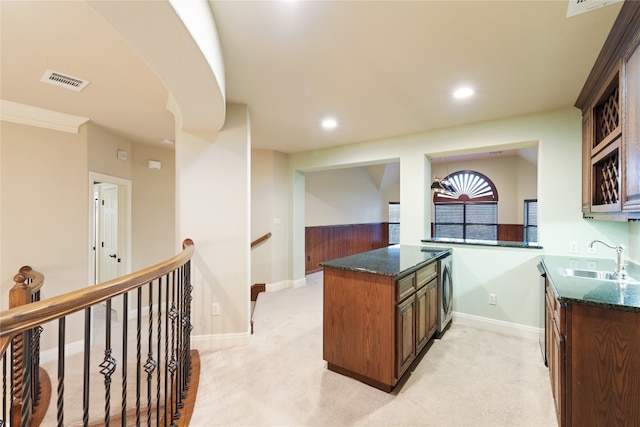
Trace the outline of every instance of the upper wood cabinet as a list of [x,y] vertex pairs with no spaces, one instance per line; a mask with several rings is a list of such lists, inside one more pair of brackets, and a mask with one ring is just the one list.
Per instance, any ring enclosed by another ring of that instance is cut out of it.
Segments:
[[582,209],[585,218],[619,220],[640,219],[640,26],[640,2],[626,0],[576,103],[576,107],[580,108],[583,116]]

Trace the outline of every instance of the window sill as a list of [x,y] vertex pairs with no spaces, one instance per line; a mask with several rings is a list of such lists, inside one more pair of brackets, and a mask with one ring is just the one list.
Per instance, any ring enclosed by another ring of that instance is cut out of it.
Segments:
[[540,249],[544,248],[537,242],[517,242],[509,241],[487,240],[464,239],[448,238],[425,238],[420,241],[424,243],[438,243],[455,244],[477,246],[499,247],[514,248],[536,249]]

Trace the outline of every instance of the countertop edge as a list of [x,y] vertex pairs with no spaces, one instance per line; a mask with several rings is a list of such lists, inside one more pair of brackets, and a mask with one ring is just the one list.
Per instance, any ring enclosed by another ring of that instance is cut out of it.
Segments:
[[[452,248],[422,248],[438,253],[438,255],[428,259],[419,262],[396,272],[376,270],[371,268],[366,268],[344,265],[336,265],[333,260],[324,261],[319,263],[320,267],[348,271],[391,277],[395,279],[398,279],[408,275],[418,270],[423,267],[452,254]],[[361,256],[365,256],[369,253],[375,252],[376,250],[361,253],[354,255]],[[418,245],[416,249],[420,248]]]
[[[562,303],[569,303],[582,305],[613,310],[640,313],[640,307],[617,303],[580,298],[568,296],[558,290],[558,278],[557,273],[545,263],[545,256],[541,256],[541,261],[544,267],[545,272],[550,281],[551,287],[557,300]],[[572,283],[578,283],[581,281],[586,284],[590,284],[595,282],[589,279],[571,278],[573,279],[562,279],[577,281]],[[575,259],[572,257],[565,257],[568,259]],[[634,287],[638,285],[630,285]]]

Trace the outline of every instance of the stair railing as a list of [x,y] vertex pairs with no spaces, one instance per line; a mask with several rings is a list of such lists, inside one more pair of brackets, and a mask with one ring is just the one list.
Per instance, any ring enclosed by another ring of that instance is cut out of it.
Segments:
[[[71,424],[65,412],[66,394],[70,394],[71,399],[81,403],[82,425],[87,426],[97,423],[108,426],[112,420],[124,425],[174,425],[187,423],[191,414],[182,414],[191,379],[191,351],[190,347],[192,286],[191,281],[191,259],[194,249],[192,240],[185,239],[182,253],[159,264],[116,279],[4,311],[0,315],[0,347],[5,353],[9,340],[51,322],[58,322],[56,421],[59,426]],[[82,376],[82,390],[65,390],[67,318],[74,313],[84,313],[84,326],[70,324],[70,328],[83,329]],[[92,327],[92,312],[104,305],[104,336],[97,336]],[[90,411],[96,399],[96,374],[103,382],[103,396],[97,395],[104,403],[104,409],[96,419],[96,410]],[[24,416],[17,420],[9,417],[3,411],[0,425],[30,426],[29,418]],[[116,298],[122,298],[123,318],[113,321],[111,305]],[[120,391],[120,407],[112,416],[111,401],[117,398],[116,391]],[[102,361],[91,361],[96,352],[105,349]],[[30,359],[33,352],[32,346],[26,344],[25,351]],[[121,381],[119,385],[113,381],[119,373]],[[23,407],[31,404],[27,400],[22,402]],[[129,364],[133,372],[129,375]]]
[[[42,391],[40,377],[40,338],[43,328],[39,325],[11,336],[2,337],[2,345],[0,345],[3,375],[2,400],[2,420],[11,420],[12,425],[21,425],[32,420],[40,403],[40,399]],[[14,277],[14,284],[9,293],[9,308],[16,308],[40,301],[41,290],[44,283],[44,276],[28,266],[23,266]],[[8,394],[6,385],[7,377],[7,366],[9,362],[9,390]],[[44,405],[45,412],[48,405]],[[9,345],[12,345],[9,353]],[[11,357],[7,357],[10,353]]]

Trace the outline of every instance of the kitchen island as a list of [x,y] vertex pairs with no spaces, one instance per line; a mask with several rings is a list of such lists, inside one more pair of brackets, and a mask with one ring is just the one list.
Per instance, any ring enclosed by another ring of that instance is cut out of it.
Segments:
[[451,249],[404,245],[396,245],[320,263],[324,269],[323,324],[323,356],[330,370],[346,375],[388,392],[397,384],[436,331],[438,303],[437,287],[438,271],[438,259],[450,254]]
[[[567,271],[614,271],[615,263],[611,260],[578,258],[557,256],[542,256],[542,262],[546,276],[546,314],[545,318],[546,350],[550,378],[559,426],[618,426],[637,425],[640,414],[640,283],[573,277]],[[627,269],[630,276],[640,279],[640,266],[628,262]]]

